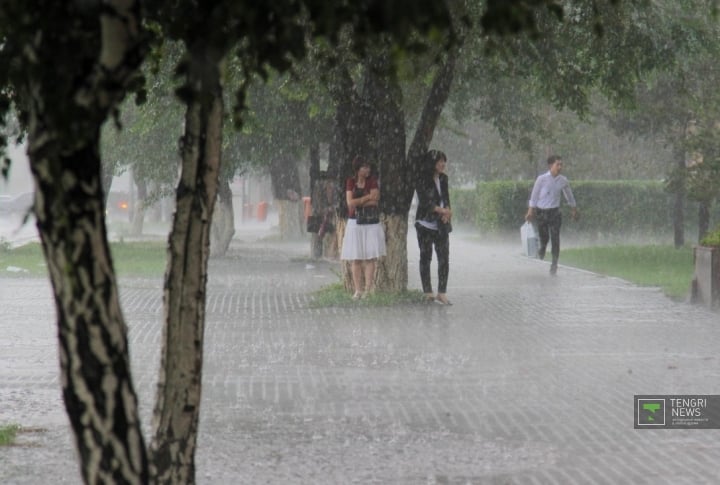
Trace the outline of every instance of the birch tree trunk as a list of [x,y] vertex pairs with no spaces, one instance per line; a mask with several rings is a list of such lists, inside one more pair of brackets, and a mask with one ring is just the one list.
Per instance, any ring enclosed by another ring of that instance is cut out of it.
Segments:
[[190,58],[187,75],[188,98],[184,133],[181,150],[182,166],[176,193],[177,205],[169,240],[169,262],[165,277],[164,300],[165,319],[163,333],[160,372],[153,418],[153,440],[151,446],[151,476],[157,484],[195,484],[195,455],[200,408],[206,299],[207,268],[210,242],[210,224],[218,191],[222,132],[222,91],[219,74],[220,56],[201,41],[188,49]]
[[[107,0],[99,17],[100,27],[93,39],[100,47],[93,57],[80,47],[89,43],[89,36],[67,29],[72,22],[96,23],[98,19],[79,18],[79,13],[59,1],[50,13],[59,29],[38,31],[34,45],[27,45],[25,53],[29,64],[40,70],[29,76],[20,96],[28,116],[28,154],[35,187],[34,212],[53,290],[57,317],[62,394],[80,459],[80,472],[85,483],[148,483],[148,460],[138,415],[138,401],[131,378],[126,325],[120,307],[117,284],[108,242],[105,221],[105,204],[99,152],[100,129],[108,114],[123,98],[129,84],[137,74],[144,55],[138,2],[130,0]],[[73,84],[56,82],[55,70],[59,64],[72,73]],[[55,58],[59,45],[72,55],[65,59]]]

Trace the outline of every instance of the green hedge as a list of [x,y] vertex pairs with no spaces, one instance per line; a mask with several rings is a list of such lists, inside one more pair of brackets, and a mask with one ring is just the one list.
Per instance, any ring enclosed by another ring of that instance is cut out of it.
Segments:
[[[564,231],[609,235],[633,233],[638,234],[672,233],[672,218],[674,197],[666,191],[662,182],[658,181],[570,181],[580,214],[579,220],[564,226]],[[476,189],[453,190],[452,197],[454,217],[458,222],[472,225],[484,232],[516,231],[523,222],[533,181],[494,181],[478,183]],[[697,226],[697,204],[687,202],[685,211],[686,227],[690,235]],[[561,206],[565,222],[569,220],[569,208],[563,199]],[[718,220],[716,212],[713,219]]]

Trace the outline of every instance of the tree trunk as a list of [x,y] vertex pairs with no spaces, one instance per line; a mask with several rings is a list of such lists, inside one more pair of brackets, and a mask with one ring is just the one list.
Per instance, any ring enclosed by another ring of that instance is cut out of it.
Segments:
[[[137,399],[131,379],[126,326],[121,312],[116,281],[104,221],[104,201],[99,173],[99,133],[95,143],[55,160],[46,159],[37,154],[43,151],[34,141],[43,139],[43,133],[31,131],[29,152],[32,172],[36,183],[35,212],[37,224],[54,292],[57,313],[61,378],[64,402],[75,436],[81,464],[81,473],[85,483],[147,483],[147,456],[139,421]],[[61,187],[57,180],[66,180]]]
[[[386,233],[387,253],[386,257],[380,259],[377,270],[376,283],[377,287],[383,291],[397,292],[407,290],[408,280],[408,254],[407,247],[408,219],[407,215],[391,214],[385,214],[382,221]],[[401,238],[399,235],[405,235]]]
[[[134,236],[140,236],[143,231],[146,209],[146,203],[148,192],[146,181],[138,179],[134,181],[137,188],[135,199],[131,209],[131,225],[130,234]],[[135,174],[138,172],[132,172]]]
[[[686,193],[685,186],[685,177],[683,176],[678,180],[674,200],[673,220],[674,236],[674,244],[675,248],[679,248],[683,246],[685,242],[684,235],[684,230],[685,220],[684,216],[685,198]],[[674,149],[675,155],[675,160],[678,170],[684,172],[686,169],[684,148]]]
[[387,86],[385,98],[379,98],[377,127],[380,140],[379,146],[384,147],[382,153],[388,154],[382,165],[382,186],[394,188],[390,193],[386,190],[381,192],[381,209],[386,217],[385,227],[387,247],[387,255],[378,267],[377,286],[382,289],[393,291],[403,291],[407,289],[408,276],[407,245],[409,211],[414,191],[418,170],[431,143],[434,131],[439,121],[442,110],[449,96],[455,70],[456,52],[454,48],[437,71],[407,155],[405,156],[404,122],[400,119],[402,113],[398,97],[398,90],[392,81]]
[[[452,48],[447,54],[445,61],[436,72],[432,86],[426,102],[412,142],[407,155],[408,163],[411,169],[412,183],[416,180],[424,155],[428,150],[433,137],[434,131],[439,121],[441,113],[449,97],[454,76],[458,52],[457,48]],[[408,208],[412,198],[413,190],[410,189],[410,200],[408,200]]]
[[294,160],[283,158],[274,158],[269,165],[274,198],[278,209],[280,237],[283,240],[298,240],[304,236],[306,231],[304,220],[304,208],[301,197],[302,190],[297,165]]
[[[407,218],[412,196],[414,185],[408,182],[409,172],[406,155],[405,115],[402,109],[402,91],[394,71],[386,68],[390,64],[385,55],[379,55],[370,62],[366,85],[366,93],[373,107],[373,136],[372,144],[375,148],[372,159],[378,161],[381,189],[380,212],[384,214],[383,225],[385,230],[387,255],[380,260],[377,268],[375,286],[382,291],[402,291],[407,289]],[[404,219],[404,224],[397,224],[400,219]]]
[[[28,112],[28,154],[35,187],[34,213],[53,291],[57,317],[61,382],[64,402],[73,432],[80,462],[80,472],[85,483],[148,483],[148,460],[139,419],[137,398],[131,378],[126,325],[122,315],[105,222],[105,202],[99,152],[100,130],[109,113],[122,100],[144,57],[138,2],[130,0],[108,0],[99,14],[100,26],[95,39],[99,48],[96,58],[78,56],[73,42],[89,43],[89,37],[74,38],[67,28],[68,23],[77,20],[77,11],[58,10],[55,22],[59,29],[38,32],[36,44],[26,46],[27,62],[34,71],[26,85],[19,86],[17,100]],[[62,42],[71,56],[65,59],[47,58],[48,50],[44,44]],[[72,73],[75,82],[69,85],[51,82],[58,64]]]
[[235,232],[234,219],[233,196],[232,191],[230,187],[229,180],[225,179],[219,185],[219,195],[212,219],[211,230],[211,256],[222,256],[226,254]]
[[154,437],[151,447],[151,474],[156,483],[179,484],[195,484],[195,455],[201,398],[201,386],[206,299],[207,267],[209,254],[210,224],[218,190],[221,147],[223,104],[219,73],[220,57],[201,41],[189,47],[189,63],[187,75],[187,108],[182,146],[182,168],[177,190],[177,202],[169,244],[169,263],[165,278],[164,300],[165,318],[162,353],[156,403],[153,416]]
[[702,240],[707,234],[709,230],[710,224],[710,207],[711,203],[707,201],[700,201],[698,208],[698,242]]
[[304,208],[302,203],[298,201],[276,199],[275,201],[278,211],[278,218],[280,237],[282,241],[298,241],[305,237],[306,231],[304,216]]

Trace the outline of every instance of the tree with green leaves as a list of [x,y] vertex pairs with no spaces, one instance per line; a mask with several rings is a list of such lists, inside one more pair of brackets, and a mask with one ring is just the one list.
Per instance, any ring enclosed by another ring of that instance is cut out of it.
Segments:
[[[711,202],[707,185],[693,175],[712,169],[717,133],[715,126],[720,117],[717,88],[720,72],[716,67],[715,60],[720,52],[720,29],[714,16],[705,15],[712,6],[704,0],[655,2],[656,16],[652,26],[646,28],[653,42],[645,48],[664,58],[652,71],[633,87],[633,100],[614,112],[610,119],[616,131],[630,137],[644,136],[653,138],[658,144],[667,146],[673,156],[666,170],[668,189],[675,197],[673,221],[675,247],[682,247],[685,242],[685,205],[688,198],[700,201],[700,233],[706,232],[708,217],[707,204]],[[696,165],[698,157],[708,160],[708,164]],[[688,176],[693,180],[688,185]]]
[[115,274],[106,234],[99,148],[100,128],[126,94],[139,80],[140,66],[145,56],[146,46],[139,3],[132,0],[97,2],[4,1],[0,6],[0,66],[0,106],[4,120],[12,103],[18,111],[28,139],[28,155],[36,189],[33,209],[53,289],[57,311],[60,363],[63,398],[76,440],[83,479],[87,483],[146,483],[149,479],[147,455],[138,415],[137,400],[130,372],[127,332],[120,305]]
[[[396,75],[387,69],[387,60],[429,33],[442,40],[451,17],[444,3],[406,0],[354,2],[339,2],[283,0],[269,4],[243,1],[174,2],[144,1],[143,18],[139,2],[131,0],[67,0],[4,0],[0,5],[0,119],[7,120],[8,109],[14,104],[28,136],[28,153],[36,188],[34,211],[53,289],[57,314],[62,393],[79,452],[81,473],[85,483],[194,483],[196,438],[200,405],[209,233],[222,170],[223,100],[222,69],[231,53],[238,58],[244,76],[236,95],[236,119],[242,119],[249,80],[272,69],[283,72],[306,53],[306,38],[322,37],[335,46],[348,31],[355,51],[366,62],[365,84],[374,112],[366,135],[383,159],[380,168],[391,183],[409,173],[429,144],[442,102],[425,102],[409,151],[404,149]],[[183,56],[176,70],[181,86],[176,92],[186,109],[181,146],[181,170],[176,190],[176,210],[169,239],[169,262],[165,278],[163,347],[150,450],[145,446],[129,366],[127,332],[119,301],[117,283],[107,240],[100,149],[101,128],[129,92],[140,89],[149,36],[143,25],[153,25],[155,35],[183,44]],[[487,2],[481,19],[485,29],[513,30],[525,28],[540,11],[559,9],[552,0]],[[441,100],[447,96],[456,51],[437,53],[440,61],[427,99]],[[412,188],[402,187],[384,200],[384,208],[403,233],[400,218],[406,215]],[[349,141],[350,112],[339,108],[335,152],[366,143]],[[402,271],[386,268],[389,278],[402,278]]]
[[[127,93],[141,84],[141,65],[147,53],[147,38],[139,2],[123,0],[53,2],[48,0],[8,0],[0,3],[0,114],[5,122],[10,105],[14,105],[28,134],[30,163],[36,186],[34,212],[51,279],[57,311],[63,395],[79,452],[83,480],[87,483],[194,483],[194,456],[200,402],[205,291],[210,222],[218,188],[223,108],[220,69],[230,49],[236,46],[247,79],[270,68],[286,70],[293,57],[303,57],[307,33],[333,39],[339,26],[350,23],[365,37],[393,31],[401,39],[436,23],[436,9],[417,10],[412,2],[394,2],[379,9],[379,2],[355,6],[291,1],[262,5],[250,2],[145,2],[145,13],[160,26],[161,36],[184,43],[186,53],[177,70],[184,83],[177,93],[187,107],[181,150],[182,170],[176,192],[177,207],[169,242],[169,263],[165,281],[165,319],[162,364],[155,411],[151,452],[145,446],[138,417],[137,400],[130,374],[125,321],[122,316],[105,223],[100,144],[101,126],[115,111]],[[244,107],[245,84],[239,91],[238,110]]]

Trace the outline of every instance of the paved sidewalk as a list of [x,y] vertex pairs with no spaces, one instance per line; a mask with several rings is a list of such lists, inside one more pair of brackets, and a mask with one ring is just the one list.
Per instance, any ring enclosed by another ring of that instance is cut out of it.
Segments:
[[[715,484],[720,476],[720,430],[633,430],[633,394],[720,394],[720,315],[665,298],[660,292],[561,266],[557,278],[548,276],[548,264],[520,256],[519,240],[503,245],[478,242],[454,232],[451,243],[450,306],[415,305],[386,308],[351,307],[312,309],[310,291],[337,280],[337,263],[308,263],[309,245],[238,241],[227,258],[211,261],[210,270],[203,405],[197,463],[199,484]],[[21,435],[20,446],[0,449],[0,484],[79,483],[79,474],[59,390],[54,318],[49,286],[44,280],[0,278],[0,423],[17,422],[36,431]],[[162,315],[161,280],[122,280],[121,299],[130,330],[132,363],[146,428],[152,407]],[[418,288],[417,250],[412,231],[408,243],[411,288]]]

